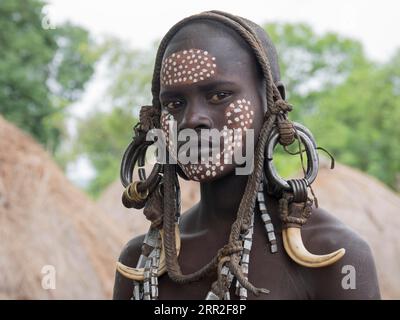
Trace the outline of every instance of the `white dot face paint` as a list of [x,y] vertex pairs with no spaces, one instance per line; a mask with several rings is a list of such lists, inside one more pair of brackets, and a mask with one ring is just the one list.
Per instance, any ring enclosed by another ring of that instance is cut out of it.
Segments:
[[230,129],[237,129],[241,131],[245,131],[252,127],[254,112],[253,108],[249,100],[243,99],[234,102],[229,105],[225,112],[226,117],[227,121],[227,127]]
[[184,50],[172,53],[172,54],[163,60],[161,71],[161,84],[166,85],[189,84],[205,80],[211,77],[216,71],[217,66],[215,57],[211,56],[209,52],[199,49],[194,48],[192,49]]
[[173,133],[173,129],[172,127],[170,131],[170,126],[172,126],[174,120],[175,120],[172,114],[165,110],[163,110],[160,117],[160,122],[162,131],[164,132],[166,145],[169,152],[170,152],[171,156],[175,156],[177,149],[177,147],[174,142],[175,141],[174,137],[170,137],[170,133]]
[[[224,140],[217,155],[213,154],[214,158],[207,158],[201,153],[197,163],[183,163],[179,161],[177,142],[177,137],[171,135],[179,135],[171,129],[171,123],[175,121],[174,116],[164,109],[161,114],[161,128],[164,132],[166,139],[166,143],[169,153],[177,162],[182,170],[189,179],[201,182],[205,181],[209,181],[232,170],[235,161],[234,157],[235,149],[239,149],[243,148],[246,131],[253,127],[254,110],[249,100],[242,98],[229,104],[225,109],[225,124],[220,132],[220,136]],[[207,51],[195,48],[174,52],[163,60],[160,77],[161,84],[165,86],[185,84],[194,84],[198,82],[213,78],[217,72],[217,65],[216,58]]]
[[220,158],[222,159],[221,164],[219,167],[220,172],[226,170],[230,170],[232,162],[235,163],[235,155],[234,157],[235,150],[239,150],[240,154],[245,147],[246,133],[248,129],[253,129],[254,108],[249,100],[243,98],[235,101],[229,104],[225,111],[226,124],[223,128],[223,136],[228,138],[221,153]]
[[202,156],[198,163],[191,163],[183,164],[173,156],[177,153],[176,138],[171,136],[170,125],[170,121],[174,121],[174,117],[168,111],[163,110],[161,116],[161,127],[166,136],[166,141],[168,149],[171,154],[177,161],[182,170],[189,179],[201,182],[211,180],[230,171],[235,165],[235,150],[241,150],[245,147],[244,144],[246,140],[245,136],[248,129],[253,129],[254,108],[249,100],[243,98],[230,103],[225,110],[225,124],[219,134],[223,139],[223,145],[219,153],[217,153],[214,158],[206,159]]

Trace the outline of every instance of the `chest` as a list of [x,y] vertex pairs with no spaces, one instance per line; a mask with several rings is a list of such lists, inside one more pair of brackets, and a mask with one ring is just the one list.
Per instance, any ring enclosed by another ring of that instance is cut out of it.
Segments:
[[[255,296],[248,292],[248,299],[254,300],[277,299],[309,299],[309,284],[307,280],[307,269],[300,267],[291,261],[284,251],[281,234],[278,230],[276,233],[278,248],[278,252],[274,254],[270,253],[268,242],[265,233],[261,224],[256,224],[253,239],[253,245],[250,254],[249,270],[248,279],[255,286],[269,289],[271,294],[265,295]],[[226,242],[225,238],[211,237],[207,237],[200,239],[182,237],[182,243],[179,261],[181,268],[183,274],[193,273],[209,262]],[[218,278],[215,270],[210,275],[206,276],[200,280],[186,284],[179,284],[174,282],[165,274],[159,278],[159,299],[185,300],[189,299],[204,300],[213,282]],[[231,299],[239,299],[234,293],[236,285],[236,278],[231,284]]]

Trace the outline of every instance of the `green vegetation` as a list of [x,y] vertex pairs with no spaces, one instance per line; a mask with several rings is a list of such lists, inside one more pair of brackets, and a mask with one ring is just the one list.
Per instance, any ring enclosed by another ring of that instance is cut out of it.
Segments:
[[155,46],[149,51],[130,50],[125,44],[116,39],[107,39],[102,45],[102,52],[105,52],[104,60],[108,70],[107,74],[108,86],[104,94],[104,99],[112,108],[106,112],[96,108],[84,119],[78,123],[78,133],[73,152],[75,158],[83,155],[87,156],[97,173],[87,186],[89,193],[95,196],[99,195],[106,187],[118,177],[120,162],[125,149],[132,139],[133,131],[133,126],[137,123],[139,106],[151,103],[151,80],[153,69],[153,62],[155,54]]
[[[398,124],[400,117],[400,51],[383,64],[368,61],[363,52],[361,44],[357,41],[341,37],[336,34],[329,33],[318,36],[306,25],[270,25],[266,27],[277,47],[282,68],[283,80],[287,85],[288,101],[295,106],[290,118],[304,124],[310,128],[320,145],[332,152],[338,161],[360,169],[380,179],[394,189],[399,190],[400,160],[400,150],[398,146],[400,139],[400,128]],[[277,161],[277,167],[285,174],[293,173],[293,168],[299,168],[299,161],[296,159]]]
[[4,117],[29,133],[45,146],[50,151],[54,153],[60,144],[65,132],[65,108],[80,98],[86,82],[90,79],[94,69],[94,63],[99,55],[87,31],[79,27],[68,24],[60,25],[53,29],[46,29],[42,27],[44,1],[37,0],[21,1],[4,0],[0,1],[0,112]]

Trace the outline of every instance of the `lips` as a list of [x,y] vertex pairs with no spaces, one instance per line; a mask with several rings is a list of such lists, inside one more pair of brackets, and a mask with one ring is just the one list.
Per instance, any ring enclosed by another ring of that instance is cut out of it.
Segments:
[[197,151],[199,156],[204,157],[208,157],[210,153],[211,152],[215,150],[217,148],[213,148],[212,143],[211,141],[205,140],[197,140],[199,141],[194,141],[178,142],[178,156],[186,156],[187,152],[190,152],[191,157],[192,156],[196,156],[195,153]]

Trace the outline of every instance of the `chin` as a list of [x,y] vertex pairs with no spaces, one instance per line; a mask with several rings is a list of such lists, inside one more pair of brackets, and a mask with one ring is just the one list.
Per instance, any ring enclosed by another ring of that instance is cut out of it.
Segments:
[[188,179],[194,181],[202,183],[212,182],[224,177],[233,172],[236,166],[233,164],[226,164],[219,166],[212,164],[189,164],[191,163],[183,165],[179,163],[179,166]]

